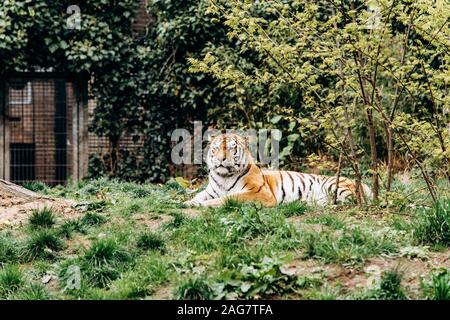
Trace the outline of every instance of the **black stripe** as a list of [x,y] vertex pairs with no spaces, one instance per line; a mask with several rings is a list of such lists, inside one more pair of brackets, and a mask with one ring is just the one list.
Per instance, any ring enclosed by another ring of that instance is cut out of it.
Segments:
[[212,190],[218,198],[220,197],[218,192],[216,191],[212,185],[211,184],[211,188]]
[[211,173],[210,176],[212,180],[213,180],[218,187],[222,189],[223,186],[217,182],[217,181]]
[[298,173],[299,177],[303,187],[303,190],[305,190],[305,182],[304,182],[302,174]]
[[327,189],[328,193],[330,193],[333,186],[332,182],[329,187]]
[[246,187],[248,183],[246,182],[242,188],[241,187],[241,191]]
[[282,195],[281,204],[284,201],[285,195],[284,183],[283,178],[281,171],[278,173],[280,174],[281,182]]
[[291,180],[292,184],[292,193],[294,193],[294,181],[292,176],[289,171],[286,171]]
[[343,192],[347,191],[349,191],[352,192],[349,190],[344,188],[339,192],[339,197]]
[[255,193],[259,193],[263,187],[264,185],[263,183]]
[[302,200],[302,192],[300,187],[299,185],[298,192],[298,199]]
[[214,198],[205,188],[205,192],[209,195],[208,196],[212,198],[210,199],[214,199]]
[[231,187],[226,190],[229,191],[234,188],[234,187],[239,180],[245,175],[247,174],[250,169],[251,165],[249,164],[243,173],[240,174]]
[[309,191],[312,191],[312,186],[314,182],[313,181],[314,178],[311,178],[310,182]]

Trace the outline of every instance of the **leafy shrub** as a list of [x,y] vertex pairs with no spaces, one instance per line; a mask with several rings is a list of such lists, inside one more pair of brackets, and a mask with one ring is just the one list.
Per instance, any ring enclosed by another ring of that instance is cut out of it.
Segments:
[[450,199],[441,199],[436,202],[431,210],[422,209],[418,214],[414,222],[413,221],[414,236],[418,243],[424,244],[450,246]]
[[261,260],[254,263],[241,265],[237,268],[232,270],[225,270],[215,281],[213,286],[214,290],[215,299],[236,299],[240,298],[247,299],[263,298],[273,295],[278,295],[293,292],[296,287],[305,286],[304,280],[298,281],[297,276],[293,273],[287,270],[282,267],[283,263],[282,259],[265,257]]

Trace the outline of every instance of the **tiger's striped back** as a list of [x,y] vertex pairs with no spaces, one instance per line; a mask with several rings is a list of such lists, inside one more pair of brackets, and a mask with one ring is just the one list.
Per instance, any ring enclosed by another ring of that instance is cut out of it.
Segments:
[[[338,180],[336,176],[326,176],[314,174],[308,174],[291,171],[271,170],[261,170],[274,195],[278,204],[299,200],[322,205],[333,202]],[[343,202],[355,196],[356,186],[355,182],[345,177],[339,177],[339,186],[337,189],[337,196],[336,201]],[[370,197],[370,190],[366,185],[362,185],[361,195]]]

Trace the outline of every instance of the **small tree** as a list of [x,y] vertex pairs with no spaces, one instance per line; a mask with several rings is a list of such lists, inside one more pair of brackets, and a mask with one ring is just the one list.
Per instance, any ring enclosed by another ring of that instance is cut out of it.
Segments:
[[[247,87],[258,85],[268,87],[268,96],[273,87],[280,84],[293,88],[303,97],[302,108],[314,110],[307,122],[317,130],[324,132],[325,142],[330,149],[342,154],[353,170],[358,184],[362,177],[360,165],[369,159],[374,201],[378,199],[381,155],[380,151],[387,153],[387,172],[386,190],[390,190],[394,158],[396,154],[411,158],[421,171],[432,198],[436,199],[436,192],[429,171],[441,171],[449,177],[449,154],[447,148],[450,142],[449,130],[444,130],[449,117],[444,113],[448,105],[449,63],[448,48],[450,44],[448,21],[450,7],[443,1],[404,1],[382,0],[371,3],[332,1],[289,1],[271,0],[255,2],[249,1],[224,1],[210,0],[210,12],[229,28],[228,36],[249,48],[260,57],[261,63],[256,70],[247,70],[237,63],[223,59],[220,48],[209,49],[202,60],[191,59],[192,70],[211,74],[228,88],[237,92]],[[274,108],[278,114],[284,116],[295,108],[292,104],[285,107]],[[300,119],[295,113],[288,116],[296,120],[299,127],[305,126],[305,119]]]

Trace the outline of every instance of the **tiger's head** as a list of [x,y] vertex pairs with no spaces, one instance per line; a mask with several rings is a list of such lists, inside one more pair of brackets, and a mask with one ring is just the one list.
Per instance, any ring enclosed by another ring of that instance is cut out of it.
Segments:
[[249,150],[246,139],[236,134],[226,133],[212,138],[207,155],[206,161],[209,170],[213,171],[222,177],[229,177],[239,173],[245,170],[249,164],[253,163],[253,159]]

